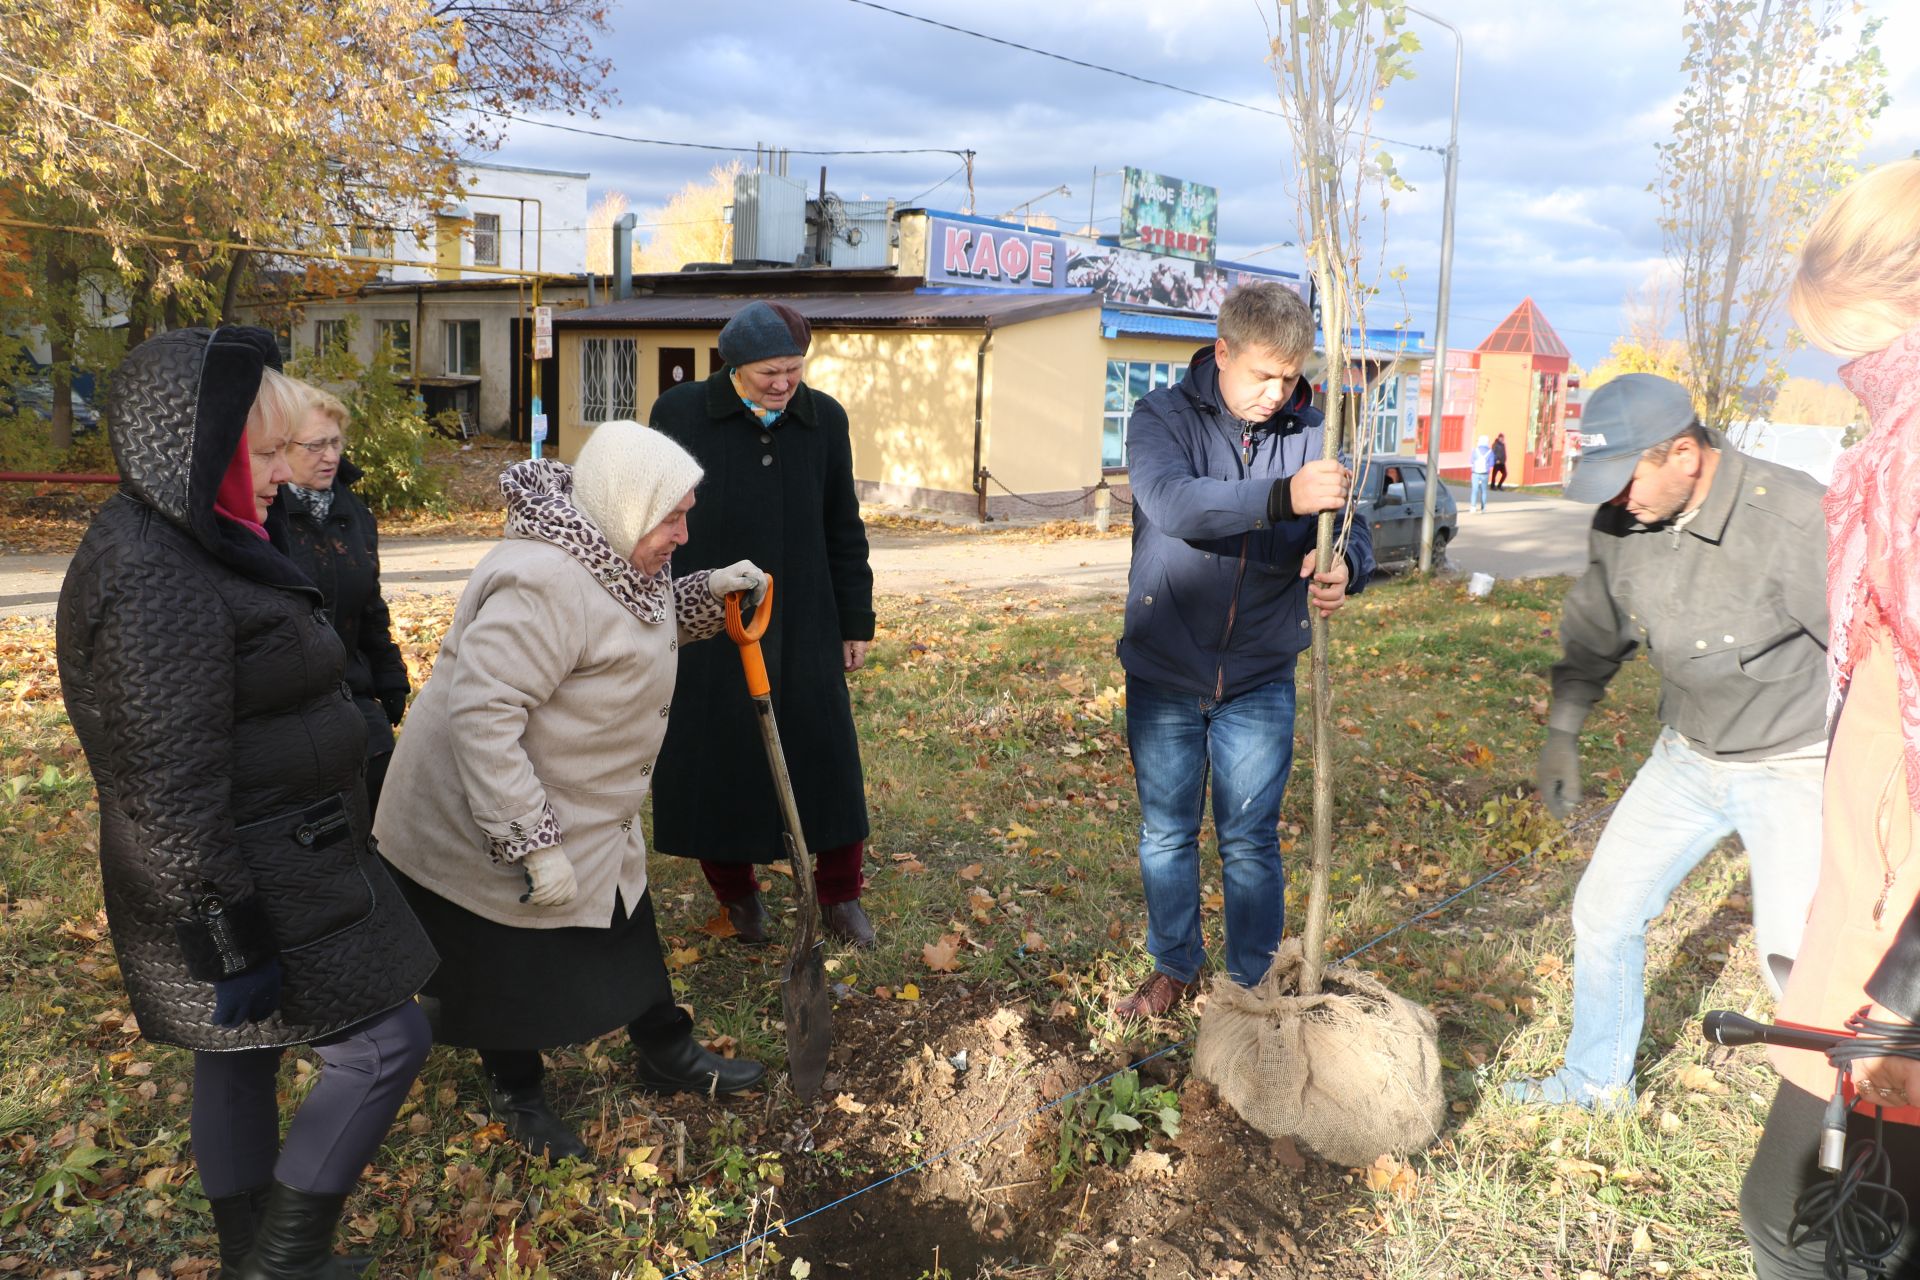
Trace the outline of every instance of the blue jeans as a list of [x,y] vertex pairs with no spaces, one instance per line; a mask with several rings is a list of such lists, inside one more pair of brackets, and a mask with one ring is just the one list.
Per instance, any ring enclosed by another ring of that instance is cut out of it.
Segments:
[[1485,510],[1487,505],[1489,473],[1474,470],[1471,475],[1470,507],[1475,510]]
[[1699,753],[1676,731],[1667,727],[1611,817],[1574,895],[1575,948],[1573,1023],[1563,1071],[1538,1084],[1538,1101],[1622,1104],[1632,1097],[1635,1057],[1643,1029],[1646,927],[1662,913],[1677,886],[1726,835],[1738,833],[1748,853],[1757,958],[1763,975],[1775,994],[1798,948],[1821,864],[1822,758],[1759,763],[1723,763]]
[[1277,834],[1280,807],[1293,756],[1295,688],[1291,680],[1275,681],[1218,702],[1131,676],[1127,680],[1127,726],[1142,814],[1139,859],[1148,916],[1148,946],[1158,970],[1184,983],[1196,980],[1205,962],[1200,915],[1199,835],[1211,772],[1214,826],[1222,863],[1227,971],[1236,982],[1249,987],[1264,976],[1279,945],[1284,917],[1284,879]]

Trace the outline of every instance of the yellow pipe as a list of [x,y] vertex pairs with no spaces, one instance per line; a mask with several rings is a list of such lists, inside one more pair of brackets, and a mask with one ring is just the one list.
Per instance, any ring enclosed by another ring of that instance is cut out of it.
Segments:
[[[117,237],[122,239],[144,243],[178,244],[203,249],[215,249],[348,263],[417,267],[427,265],[416,261],[377,256],[271,246],[214,239],[167,236],[150,233],[139,233]],[[113,239],[113,233],[100,228],[55,224],[9,217],[0,217],[0,226],[88,235]],[[542,279],[541,273],[496,267],[462,266],[461,271],[520,279]],[[548,278],[562,280],[567,277],[557,275]]]

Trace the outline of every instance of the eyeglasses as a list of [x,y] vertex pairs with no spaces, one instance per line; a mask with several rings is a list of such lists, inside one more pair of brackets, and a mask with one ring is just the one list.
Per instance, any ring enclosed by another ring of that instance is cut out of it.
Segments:
[[341,454],[344,447],[343,437],[336,436],[323,440],[310,442],[302,441],[292,442],[294,446],[303,450],[310,456],[319,456],[323,454]]

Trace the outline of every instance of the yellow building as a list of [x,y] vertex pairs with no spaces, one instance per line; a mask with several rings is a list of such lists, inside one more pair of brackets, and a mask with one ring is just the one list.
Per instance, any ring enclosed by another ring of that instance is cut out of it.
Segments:
[[695,271],[633,278],[633,296],[592,308],[554,313],[558,384],[545,398],[553,452],[569,461],[597,422],[646,416],[658,394],[681,381],[707,378],[721,367],[715,344],[719,329],[752,299],[781,299],[807,317],[815,331],[805,381],[845,405],[852,428],[855,479],[863,500],[995,517],[1084,514],[1102,483],[1125,492],[1125,429],[1138,397],[1180,380],[1196,352],[1214,341],[1217,307],[1230,287],[1250,279],[1273,279],[1305,292],[1298,274],[1125,250],[1109,243],[965,215],[905,209],[895,223],[894,265],[884,267]]
[[[1123,394],[1109,413],[1109,361],[1145,390],[1171,384],[1211,336],[1212,322],[1190,321],[1187,333],[1130,334],[1091,292],[932,294],[894,287],[860,292],[795,292],[796,283],[845,285],[820,273],[727,273],[736,293],[685,294],[667,290],[554,316],[559,387],[546,406],[551,425],[550,448],[571,461],[595,423],[625,417],[644,419],[657,396],[680,381],[706,378],[722,367],[715,344],[720,327],[755,298],[779,298],[806,316],[815,330],[806,381],[845,405],[852,425],[856,480],[863,500],[992,516],[1085,512],[1101,480],[1124,485],[1122,425],[1136,395]],[[681,276],[673,283],[712,288],[721,282],[711,277]]]

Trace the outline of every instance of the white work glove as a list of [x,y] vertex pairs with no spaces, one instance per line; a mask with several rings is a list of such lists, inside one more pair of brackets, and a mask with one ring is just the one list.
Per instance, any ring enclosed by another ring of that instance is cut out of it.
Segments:
[[709,589],[715,599],[724,601],[726,597],[737,592],[749,592],[749,604],[757,606],[765,599],[768,576],[750,561],[742,560],[710,572],[708,583]]
[[528,884],[528,892],[522,895],[521,901],[540,907],[561,906],[573,900],[578,890],[577,879],[570,859],[562,848],[557,846],[533,850],[519,862]]

